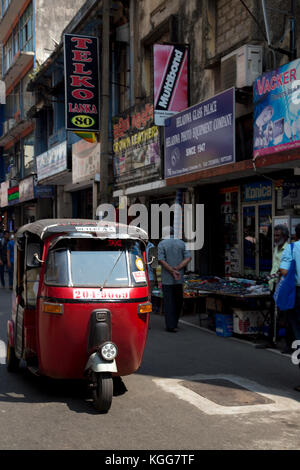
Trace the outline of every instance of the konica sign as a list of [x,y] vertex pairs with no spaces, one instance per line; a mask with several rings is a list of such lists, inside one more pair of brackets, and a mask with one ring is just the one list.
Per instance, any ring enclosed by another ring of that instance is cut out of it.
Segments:
[[255,202],[272,200],[272,184],[271,180],[266,182],[258,182],[245,185],[244,184],[243,191],[243,202]]

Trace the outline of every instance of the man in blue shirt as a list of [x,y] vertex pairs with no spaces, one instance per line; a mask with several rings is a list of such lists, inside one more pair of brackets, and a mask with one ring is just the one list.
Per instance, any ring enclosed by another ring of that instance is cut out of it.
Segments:
[[162,279],[163,301],[166,327],[166,331],[171,332],[176,332],[183,301],[183,293],[184,269],[190,261],[191,257],[190,253],[186,248],[185,242],[182,240],[174,238],[174,231],[172,227],[166,227],[163,231],[163,239],[158,245],[158,260],[162,267]]
[[[295,229],[296,237],[296,241],[294,244],[293,255],[292,257],[292,252],[291,245],[288,245],[283,252],[280,265],[280,271],[283,276],[287,275],[291,262],[293,258],[295,259],[296,269],[295,284],[296,282],[296,295],[295,306],[293,310],[288,310],[288,318],[292,326],[296,340],[300,340],[300,224],[298,224]],[[294,389],[300,392],[300,385]]]

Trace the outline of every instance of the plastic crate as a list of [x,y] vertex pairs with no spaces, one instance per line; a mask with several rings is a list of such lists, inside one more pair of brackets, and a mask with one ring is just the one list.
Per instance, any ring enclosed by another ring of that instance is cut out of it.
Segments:
[[232,314],[221,314],[217,313],[216,316],[216,335],[224,337],[228,337],[232,336],[233,332],[233,318]]

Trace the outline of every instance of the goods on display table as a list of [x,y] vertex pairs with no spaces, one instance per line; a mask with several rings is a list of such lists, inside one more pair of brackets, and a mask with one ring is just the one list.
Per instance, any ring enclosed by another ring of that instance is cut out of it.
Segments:
[[[189,303],[188,307],[189,313],[199,313],[199,323],[204,320],[204,324],[202,325],[215,330],[217,335],[226,337],[231,336],[233,333],[241,335],[267,335],[270,319],[270,292],[267,280],[256,281],[248,279],[228,277],[224,278],[213,276],[201,276],[197,274],[188,274],[184,276],[184,300],[191,299],[195,299],[194,306]],[[152,295],[161,299],[163,296],[160,286],[152,291]],[[199,312],[199,302],[202,298],[206,299],[205,307],[205,314],[203,309],[201,315]]]

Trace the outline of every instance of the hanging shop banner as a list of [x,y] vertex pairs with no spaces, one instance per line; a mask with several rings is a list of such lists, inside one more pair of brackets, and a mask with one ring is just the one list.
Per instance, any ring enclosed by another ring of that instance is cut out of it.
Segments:
[[158,44],[155,43],[153,52],[154,60],[154,107],[155,124],[159,126],[163,126],[166,119],[183,110],[188,107],[188,53],[189,51],[187,46]]
[[153,105],[148,104],[135,107],[123,115],[113,119],[113,153],[114,167],[115,185],[119,186],[123,184],[142,184],[161,177],[161,168],[160,147],[159,128],[154,124],[153,117]]
[[94,180],[97,173],[100,173],[100,154],[101,150],[100,143],[90,143],[82,139],[81,140],[72,145],[72,180],[73,184],[91,180]]
[[187,109],[183,112],[165,121],[165,178],[174,177],[235,162],[235,90],[232,88],[223,92],[206,101]]
[[16,204],[20,202],[19,199],[19,186],[14,186],[16,187],[9,188],[8,191],[8,205],[12,205]]
[[41,154],[36,157],[37,171],[37,180],[39,181],[67,170],[67,141],[65,141]]
[[253,94],[254,102],[254,156],[264,155],[289,150],[300,147],[300,60],[298,59],[275,70],[264,74],[257,79],[254,84]]
[[98,38],[94,37],[68,34],[64,34],[65,74],[65,92],[66,114],[66,129],[74,131],[99,132],[100,128],[100,122],[99,118],[100,106],[99,102],[100,98],[99,87],[99,53]]
[[1,207],[5,207],[8,206],[8,197],[9,181],[4,181],[6,182],[1,183]]
[[35,198],[34,189],[34,180],[33,176],[31,176],[19,182],[19,202],[22,202],[34,199]]

